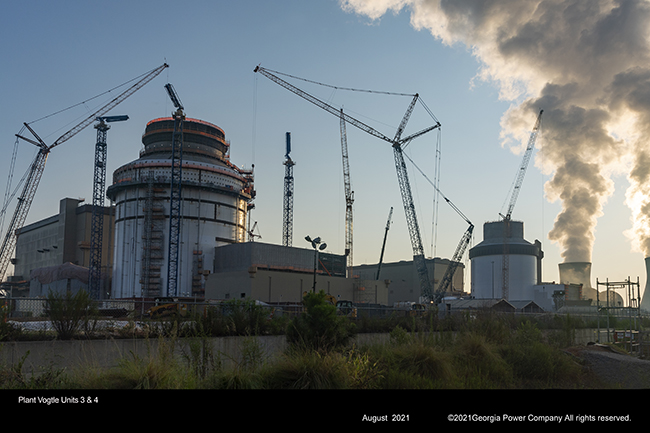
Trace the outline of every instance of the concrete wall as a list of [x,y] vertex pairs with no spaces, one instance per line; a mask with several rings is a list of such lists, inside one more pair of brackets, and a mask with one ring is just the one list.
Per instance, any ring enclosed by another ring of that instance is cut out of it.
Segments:
[[[125,339],[119,340],[53,341],[25,342],[8,342],[0,344],[0,368],[18,364],[24,357],[23,374],[38,373],[50,368],[65,368],[68,374],[82,368],[116,368],[121,359],[133,359],[134,355],[146,361],[150,355],[155,358],[161,342],[169,344],[168,340]],[[253,344],[262,349],[266,360],[271,360],[282,353],[287,346],[285,336],[263,336],[261,337],[221,337],[205,339],[207,346],[215,356],[219,355],[224,367],[231,366],[242,360],[242,352]],[[360,345],[375,343],[385,343],[390,341],[389,334],[358,334],[355,339],[355,344]],[[580,345],[597,341],[597,329],[576,329],[575,334],[575,344]],[[192,342],[201,343],[200,339],[182,339],[177,341],[175,353],[182,360],[184,354],[189,354]],[[606,330],[601,330],[601,342],[607,342]]]

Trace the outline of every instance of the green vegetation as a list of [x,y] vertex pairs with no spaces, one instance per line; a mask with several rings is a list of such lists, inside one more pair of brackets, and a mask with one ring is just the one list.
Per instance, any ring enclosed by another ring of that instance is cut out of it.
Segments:
[[[0,367],[0,388],[41,389],[489,389],[579,389],[593,386],[586,370],[561,348],[570,340],[569,326],[574,325],[573,319],[557,319],[560,329],[550,329],[550,324],[484,312],[474,316],[450,317],[440,320],[429,317],[410,318],[392,328],[387,342],[359,345],[349,343],[354,331],[348,319],[337,315],[319,293],[305,298],[306,312],[286,324],[289,349],[270,358],[254,333],[261,331],[270,332],[269,318],[259,314],[251,304],[236,304],[240,310],[254,312],[246,319],[230,312],[213,312],[215,318],[207,315],[192,328],[182,321],[170,321],[173,325],[147,340],[150,349],[146,356],[126,355],[116,367],[107,369],[89,367],[65,373],[50,366],[35,372],[23,372],[26,357],[14,366]],[[231,360],[213,347],[211,337],[222,313],[243,336],[237,340],[240,355]]]
[[87,335],[91,334],[94,331],[98,315],[97,309],[88,292],[84,290],[80,290],[74,294],[67,290],[64,295],[57,292],[49,291],[45,307],[45,314],[49,317],[53,327],[57,334],[59,339],[66,340],[72,339],[78,335],[81,330]]

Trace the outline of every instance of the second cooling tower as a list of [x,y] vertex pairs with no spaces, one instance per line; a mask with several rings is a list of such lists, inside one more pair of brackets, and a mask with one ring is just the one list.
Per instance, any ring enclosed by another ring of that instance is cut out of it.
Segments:
[[[246,215],[254,195],[252,170],[239,169],[228,160],[229,146],[222,129],[208,122],[188,118],[183,123],[182,208],[179,255],[178,295],[183,296],[202,296],[201,280],[205,273],[212,271],[215,246],[245,241]],[[169,236],[170,194],[172,138],[175,121],[171,118],[159,118],[149,122],[142,137],[144,148],[140,153],[140,158],[117,169],[113,175],[113,184],[107,189],[107,195],[116,206],[114,263],[111,298],[166,296]]]

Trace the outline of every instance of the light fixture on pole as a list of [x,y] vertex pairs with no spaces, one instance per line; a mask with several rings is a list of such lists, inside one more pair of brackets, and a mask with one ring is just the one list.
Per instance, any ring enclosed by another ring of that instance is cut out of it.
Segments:
[[317,237],[312,240],[308,234],[304,239],[311,244],[315,251],[314,256],[314,270],[313,285],[312,290],[315,294],[316,284],[316,275],[318,264],[318,254],[319,250],[323,250],[327,247],[327,243],[321,242],[321,237]]

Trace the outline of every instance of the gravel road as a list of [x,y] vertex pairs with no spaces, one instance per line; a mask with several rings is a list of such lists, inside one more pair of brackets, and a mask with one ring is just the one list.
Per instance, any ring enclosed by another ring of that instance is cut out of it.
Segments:
[[641,359],[628,355],[619,353],[604,345],[593,344],[577,348],[573,348],[568,351],[584,361],[587,367],[593,372],[596,377],[604,383],[606,387],[614,389],[650,389],[650,360]]

